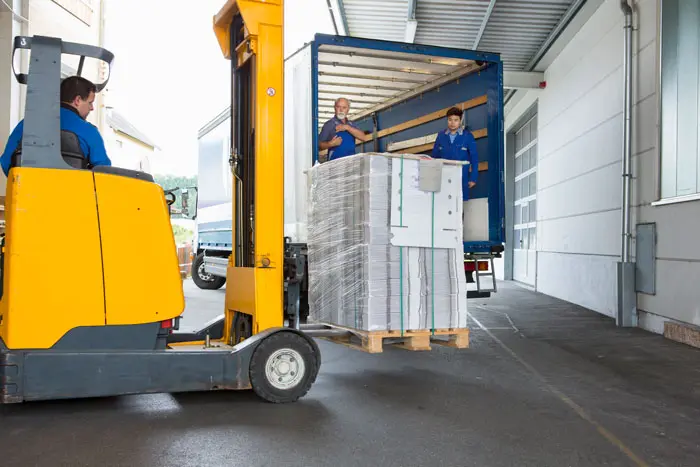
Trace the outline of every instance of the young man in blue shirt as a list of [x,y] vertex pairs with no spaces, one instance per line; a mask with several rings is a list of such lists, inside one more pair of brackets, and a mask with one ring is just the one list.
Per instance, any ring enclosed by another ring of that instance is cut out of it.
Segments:
[[330,161],[355,154],[355,140],[367,141],[368,137],[364,132],[355,126],[355,124],[347,119],[347,115],[350,107],[349,101],[345,98],[338,98],[335,102],[335,113],[334,117],[327,121],[324,125],[319,136],[319,150],[328,150],[327,156],[319,158],[321,162]]
[[[110,166],[111,162],[107,155],[104,142],[97,128],[85,120],[92,110],[96,91],[95,85],[87,79],[77,76],[65,78],[61,83],[60,94],[61,105],[60,112],[60,129],[74,133],[77,137],[84,155],[91,166],[103,165]],[[24,120],[21,120],[10,135],[3,153],[0,159],[0,164],[4,173],[8,175],[12,159],[12,155],[22,141]]]
[[478,156],[476,146],[476,141],[472,133],[461,127],[462,110],[456,107],[451,107],[447,113],[447,129],[438,133],[431,154],[432,158],[451,160],[466,161],[469,163],[463,166],[463,175],[462,179],[463,191],[463,201],[469,200],[469,189],[475,186],[478,178]]

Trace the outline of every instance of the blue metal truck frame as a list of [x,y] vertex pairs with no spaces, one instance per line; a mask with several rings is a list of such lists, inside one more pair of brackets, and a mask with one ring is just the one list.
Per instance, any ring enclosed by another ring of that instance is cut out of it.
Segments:
[[[477,150],[480,162],[488,162],[488,170],[479,173],[477,184],[470,193],[470,199],[488,198],[489,237],[487,241],[474,241],[464,242],[465,264],[473,261],[478,281],[479,273],[475,261],[490,260],[491,270],[488,275],[493,275],[493,258],[502,255],[505,238],[504,129],[503,65],[499,54],[460,49],[322,34],[316,34],[314,39],[309,45],[311,49],[311,94],[313,163],[317,163],[319,152],[318,144],[319,132],[319,48],[326,45],[354,47],[379,51],[389,51],[468,60],[472,60],[484,66],[477,72],[466,75],[441,85],[437,88],[409,98],[354,121],[361,130],[371,133],[481,95],[487,94],[487,103],[464,111],[464,119],[467,123],[466,130],[487,129],[487,136],[477,139]],[[374,151],[385,152],[389,143],[434,134],[445,129],[446,123],[444,119],[438,119],[377,139],[378,148],[373,141],[357,145],[357,152]],[[217,257],[221,255],[221,249],[231,245],[216,240]],[[495,291],[495,275],[494,288],[485,293],[470,292],[469,297],[488,296],[490,291]],[[198,252],[209,246],[198,242]],[[474,281],[469,270],[467,274],[469,282]]]
[[[463,59],[486,63],[487,67],[475,75],[469,75],[440,87],[441,98],[427,102],[424,96],[417,96],[385,109],[376,112],[377,131],[400,122],[393,116],[400,112],[403,121],[441,109],[456,102],[487,94],[486,115],[488,136],[477,141],[477,150],[480,162],[488,161],[488,171],[480,174],[471,198],[489,197],[489,242],[464,242],[464,254],[489,254],[502,252],[505,240],[504,143],[503,64],[498,54],[451,48],[321,34],[316,34],[312,44],[312,129],[318,128],[318,84],[319,68],[318,59],[319,47],[326,44],[384,51],[389,51]],[[428,135],[445,129],[447,123],[443,120],[436,120],[379,139],[379,152],[384,152],[390,138],[399,140]],[[367,116],[354,122],[359,128],[370,133],[375,130],[373,116]],[[483,120],[484,107],[465,110],[466,119]],[[318,132],[313,131],[314,163],[318,160]],[[357,152],[363,152],[361,144],[357,146]],[[493,75],[493,81],[484,78]]]

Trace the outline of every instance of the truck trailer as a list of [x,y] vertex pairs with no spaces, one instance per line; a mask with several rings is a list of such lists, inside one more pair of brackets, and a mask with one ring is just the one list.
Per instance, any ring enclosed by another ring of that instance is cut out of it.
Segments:
[[[464,265],[467,282],[476,284],[468,293],[469,298],[488,296],[497,290],[494,269],[494,258],[499,258],[505,248],[503,73],[502,62],[497,54],[458,49],[322,34],[316,34],[315,39],[285,59],[285,113],[284,124],[285,179],[284,228],[288,244],[306,243],[307,191],[306,169],[317,163],[325,151],[319,151],[319,134],[324,123],[334,115],[334,101],[342,96],[350,101],[349,119],[368,135],[368,141],[356,141],[356,153],[379,152],[430,155],[437,133],[446,129],[446,111],[453,105],[463,110],[463,126],[475,136],[479,160],[477,185],[470,190],[469,200],[464,202]],[[232,164],[235,159],[231,145],[234,129],[230,105],[199,130],[197,228],[192,273],[194,282],[202,289],[216,289],[224,286],[228,259],[234,247],[232,240]]]

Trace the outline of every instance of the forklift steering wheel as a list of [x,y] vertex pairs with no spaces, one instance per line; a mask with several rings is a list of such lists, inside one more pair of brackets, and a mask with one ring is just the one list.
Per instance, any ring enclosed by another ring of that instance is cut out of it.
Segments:
[[166,198],[166,202],[168,206],[172,206],[175,202],[176,201],[176,197],[174,193],[171,191],[165,193]]

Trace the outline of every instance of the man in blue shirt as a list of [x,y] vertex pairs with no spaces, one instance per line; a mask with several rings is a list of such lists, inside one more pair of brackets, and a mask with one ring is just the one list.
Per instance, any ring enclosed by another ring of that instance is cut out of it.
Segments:
[[[82,151],[91,166],[103,165],[110,166],[111,162],[107,155],[104,142],[97,128],[85,120],[90,112],[94,109],[93,105],[96,91],[95,85],[87,79],[77,76],[67,77],[62,81],[60,91],[61,106],[60,111],[60,129],[74,133],[77,137]],[[8,175],[12,159],[12,155],[22,141],[24,120],[21,120],[12,132],[0,160],[3,172]]]
[[456,107],[451,107],[447,113],[447,129],[438,133],[433,147],[431,157],[438,159],[465,161],[469,162],[463,168],[462,184],[463,186],[463,201],[469,200],[469,189],[475,186],[478,178],[478,156],[476,146],[476,141],[472,133],[461,127],[462,110]]
[[335,102],[335,113],[334,117],[327,121],[322,128],[319,138],[319,150],[328,150],[327,156],[320,156],[319,160],[323,162],[336,159],[355,154],[355,140],[358,139],[363,142],[368,140],[368,136],[353,123],[346,118],[350,107],[348,99],[344,98],[338,98]]

